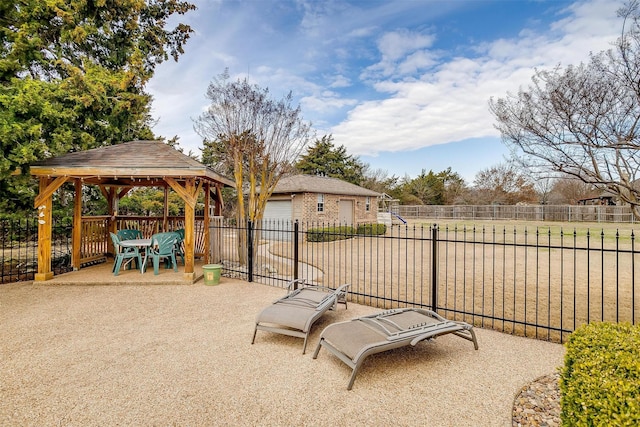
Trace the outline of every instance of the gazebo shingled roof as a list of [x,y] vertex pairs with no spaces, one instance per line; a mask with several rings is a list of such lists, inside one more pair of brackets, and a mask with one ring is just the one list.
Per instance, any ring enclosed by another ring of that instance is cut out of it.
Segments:
[[[199,192],[204,186],[207,196],[212,186],[216,189],[215,193],[219,208],[222,202],[220,190],[224,186],[235,186],[233,181],[217,173],[213,170],[161,141],[132,141],[115,145],[102,147],[85,151],[70,153],[36,162],[30,165],[30,174],[40,179],[40,191],[34,202],[34,206],[39,210],[38,249],[38,270],[35,281],[47,280],[53,277],[51,266],[51,221],[52,195],[60,186],[69,181],[74,182],[76,195],[74,205],[72,266],[80,269],[81,210],[81,192],[82,184],[98,185],[107,199],[110,212],[116,213],[117,200],[125,195],[132,187],[145,186],[159,186],[172,189],[185,201],[185,277],[192,280],[195,278],[194,269],[194,233],[195,206]],[[209,197],[205,197],[205,206],[208,207]],[[115,230],[115,223],[111,223],[110,229]],[[205,215],[206,222],[209,215]]]
[[30,167],[30,174],[37,176],[63,176],[81,178],[85,183],[94,184],[116,184],[142,186],[166,186],[162,179],[168,176],[178,180],[189,178],[202,179],[234,187],[233,181],[217,173],[208,167],[168,145],[160,141],[133,141],[79,152],[75,152],[33,163]]

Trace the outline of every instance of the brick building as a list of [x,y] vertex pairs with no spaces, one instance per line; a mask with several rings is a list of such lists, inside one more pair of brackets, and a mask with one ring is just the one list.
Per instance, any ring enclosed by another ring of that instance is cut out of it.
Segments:
[[377,222],[377,204],[380,193],[338,179],[323,176],[303,175],[293,175],[280,180],[267,204],[264,216],[264,220],[297,220],[302,223],[354,225]]

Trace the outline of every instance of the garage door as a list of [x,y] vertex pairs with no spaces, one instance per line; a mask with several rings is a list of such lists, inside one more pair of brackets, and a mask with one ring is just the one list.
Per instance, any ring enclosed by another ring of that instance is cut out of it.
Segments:
[[262,238],[270,240],[291,240],[292,220],[292,202],[289,200],[283,200],[281,201],[268,201],[266,205],[263,217],[263,231]]

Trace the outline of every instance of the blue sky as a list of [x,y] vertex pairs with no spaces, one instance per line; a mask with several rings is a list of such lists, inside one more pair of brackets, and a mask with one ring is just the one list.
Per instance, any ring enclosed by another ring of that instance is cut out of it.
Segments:
[[227,68],[234,79],[248,77],[250,82],[268,89],[276,100],[291,91],[305,119],[312,123],[319,136],[332,133],[336,146],[341,145],[373,168],[385,170],[388,175],[415,177],[423,170],[438,172],[450,167],[470,184],[478,172],[504,161],[507,151],[494,127],[494,120],[487,108],[490,97],[502,97],[529,84],[535,70],[586,62],[590,53],[609,49],[621,31],[621,22],[615,13],[623,1],[601,0],[568,1],[562,0],[364,0],[356,1],[334,0],[191,0],[199,9],[179,18],[195,30],[178,62],[161,63],[147,89],[154,97],[152,114],[157,121],[153,132],[164,137],[180,136],[180,147],[199,156],[202,140],[193,129],[193,121],[208,105],[204,94],[210,82]]

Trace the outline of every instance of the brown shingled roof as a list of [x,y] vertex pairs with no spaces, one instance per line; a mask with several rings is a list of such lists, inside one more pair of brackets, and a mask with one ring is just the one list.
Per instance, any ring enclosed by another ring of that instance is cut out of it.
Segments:
[[280,179],[272,194],[293,193],[321,193],[360,196],[367,196],[378,197],[382,195],[376,192],[339,179],[325,176],[305,175],[293,175]]
[[61,176],[78,177],[90,183],[98,183],[102,184],[129,180],[146,181],[148,185],[153,185],[159,182],[164,177],[171,177],[175,179],[198,178],[220,183],[229,186],[234,186],[234,181],[217,173],[207,166],[169,146],[161,141],[132,141],[83,151],[70,153],[36,162],[30,166],[30,174],[37,176]]

